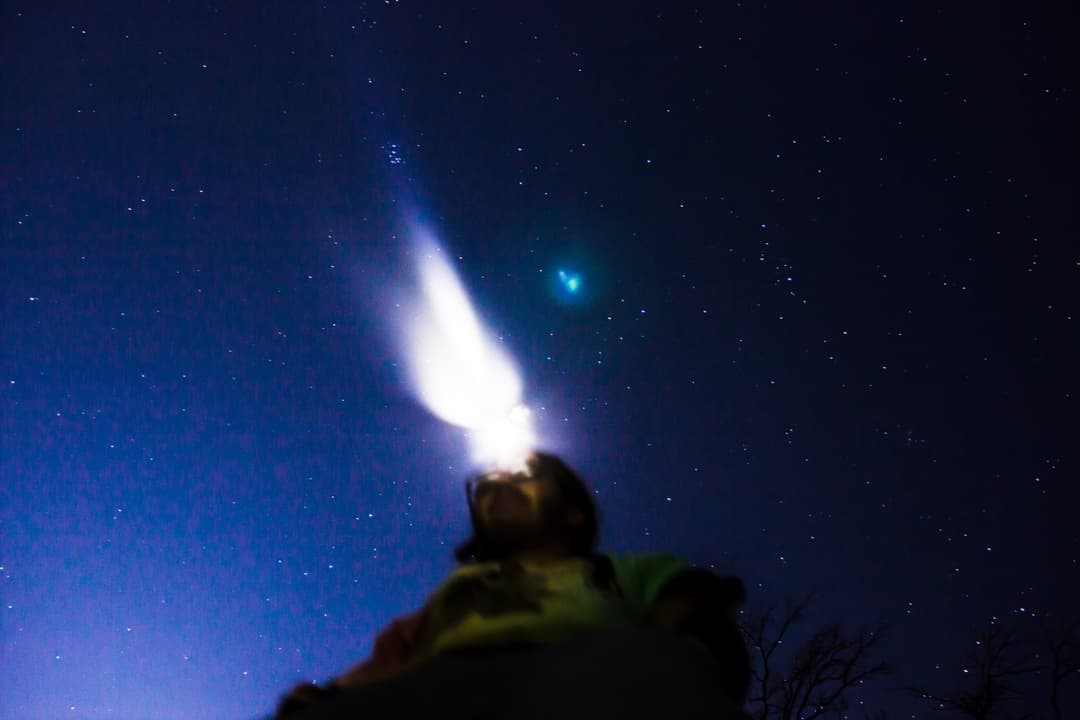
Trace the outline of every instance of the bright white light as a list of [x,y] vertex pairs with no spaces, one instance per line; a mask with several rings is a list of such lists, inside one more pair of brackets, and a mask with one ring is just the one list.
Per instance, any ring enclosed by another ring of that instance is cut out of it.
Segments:
[[462,284],[442,252],[430,237],[422,235],[418,244],[418,293],[405,334],[405,354],[412,384],[421,402],[440,419],[466,429],[474,463],[508,469],[520,467],[537,442],[530,414],[522,401],[522,380],[511,359],[481,323]]
[[505,416],[494,418],[491,422],[475,428],[470,434],[470,441],[476,461],[492,464],[497,468],[508,470],[523,470],[529,452],[535,447],[536,439],[532,426],[532,415],[526,406],[519,404],[511,409]]

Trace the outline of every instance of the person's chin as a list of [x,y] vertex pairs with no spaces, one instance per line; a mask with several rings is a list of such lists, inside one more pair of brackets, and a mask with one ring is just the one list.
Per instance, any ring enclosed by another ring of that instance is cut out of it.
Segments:
[[502,537],[516,537],[530,534],[527,528],[529,519],[525,514],[505,513],[502,513],[492,518],[489,526],[493,534]]
[[528,525],[528,517],[513,517],[502,515],[494,520],[489,526],[489,534],[497,543],[517,546],[532,539],[535,534]]

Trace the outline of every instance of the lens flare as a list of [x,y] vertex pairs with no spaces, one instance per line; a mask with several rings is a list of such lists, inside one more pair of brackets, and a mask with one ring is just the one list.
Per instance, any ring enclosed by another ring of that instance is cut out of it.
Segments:
[[575,295],[579,293],[581,289],[582,281],[580,274],[569,271],[560,268],[557,272],[558,279],[563,290],[570,295]]
[[512,360],[481,322],[459,278],[430,234],[417,231],[418,287],[404,336],[404,353],[412,386],[419,400],[437,417],[466,430],[473,461],[478,464],[507,469],[519,469],[537,442],[530,411],[523,403],[523,382]]

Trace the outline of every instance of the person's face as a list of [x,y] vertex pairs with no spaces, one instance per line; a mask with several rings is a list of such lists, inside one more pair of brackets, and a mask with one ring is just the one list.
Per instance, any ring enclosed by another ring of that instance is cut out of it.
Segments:
[[478,519],[485,530],[494,531],[540,529],[543,525],[545,511],[552,498],[550,484],[540,477],[521,474],[490,474],[482,479],[475,488],[474,501]]
[[572,551],[574,533],[588,523],[586,510],[566,506],[560,483],[544,471],[543,465],[535,455],[527,464],[528,470],[514,473],[496,472],[481,477],[475,485],[472,494],[472,510],[474,534],[490,550],[505,558],[536,551],[548,556]]

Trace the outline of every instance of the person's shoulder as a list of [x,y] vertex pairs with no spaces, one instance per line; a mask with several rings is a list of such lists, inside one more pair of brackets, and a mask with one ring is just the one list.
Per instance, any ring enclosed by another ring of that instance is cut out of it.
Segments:
[[495,562],[467,562],[458,565],[447,575],[444,582],[449,582],[463,578],[483,576],[499,569],[499,563]]
[[610,560],[613,574],[618,585],[623,591],[626,597],[632,599],[643,608],[650,607],[664,587],[675,578],[691,569],[690,564],[670,553],[656,552],[629,552],[627,553],[610,553],[605,556]]

